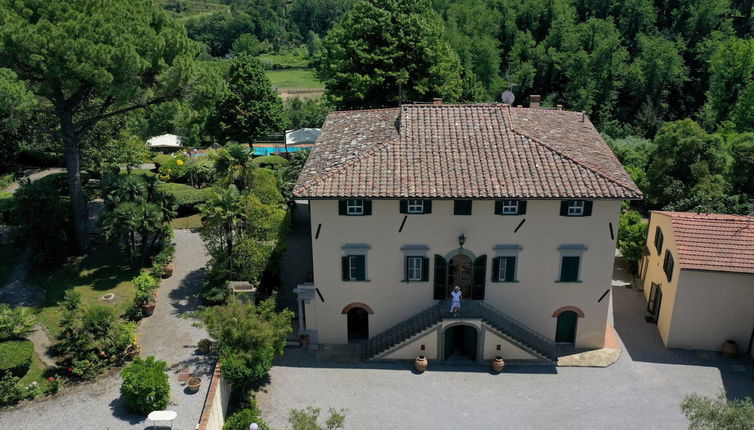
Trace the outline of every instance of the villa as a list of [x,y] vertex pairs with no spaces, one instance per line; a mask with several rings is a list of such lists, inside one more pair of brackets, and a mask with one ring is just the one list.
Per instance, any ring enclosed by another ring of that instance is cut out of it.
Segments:
[[[298,286],[300,332],[309,337],[311,349],[351,344],[358,348],[362,359],[412,359],[419,355],[438,360],[455,359],[486,360],[500,355],[507,360],[555,361],[559,355],[573,351],[602,348],[605,343],[612,271],[621,201],[641,199],[642,194],[585,115],[560,109],[514,108],[504,104],[444,104],[439,99],[431,104],[410,104],[395,108],[331,112],[294,189],[295,198],[309,200],[313,259],[313,282]],[[450,294],[457,285],[462,293],[461,311],[450,313]]]

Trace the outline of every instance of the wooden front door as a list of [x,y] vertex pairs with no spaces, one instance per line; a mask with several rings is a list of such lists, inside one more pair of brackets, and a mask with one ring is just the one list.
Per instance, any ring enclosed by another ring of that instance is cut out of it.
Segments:
[[448,267],[447,297],[449,297],[455,286],[459,286],[462,293],[462,298],[470,299],[473,279],[473,266],[471,258],[462,254],[454,256],[449,262]]
[[364,308],[356,307],[349,310],[347,314],[347,330],[349,343],[357,343],[369,339],[368,318],[368,313]]
[[648,302],[647,306],[647,310],[652,316],[652,318],[656,324],[658,321],[662,298],[662,290],[660,284],[652,283]]
[[565,311],[558,315],[557,319],[556,334],[555,341],[565,343],[574,343],[575,341],[576,328],[578,316],[574,311]]

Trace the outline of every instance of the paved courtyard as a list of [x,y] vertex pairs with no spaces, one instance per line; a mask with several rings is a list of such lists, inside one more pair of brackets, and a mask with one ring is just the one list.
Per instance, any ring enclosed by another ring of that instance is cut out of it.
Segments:
[[[199,419],[208,388],[209,377],[213,363],[209,357],[195,354],[197,341],[206,336],[206,330],[193,326],[194,320],[182,316],[196,309],[204,275],[203,267],[207,260],[201,239],[197,233],[176,229],[174,241],[176,245],[175,271],[172,277],[162,282],[158,292],[158,304],[154,314],[143,320],[138,329],[138,341],[142,349],[141,356],[153,355],[170,364],[181,363],[169,372],[171,387],[171,403],[167,409],[175,411],[179,414],[172,427],[176,430],[194,430]],[[146,421],[144,417],[128,413],[120,397],[121,378],[118,371],[98,377],[95,381],[70,388],[55,396],[13,408],[0,410],[0,430],[87,430],[152,429],[151,423]],[[186,367],[203,378],[201,390],[194,394],[188,394],[179,379],[180,370]]]
[[622,286],[613,286],[613,310],[615,327],[623,347],[623,353],[617,362],[608,368],[563,368],[527,365],[508,366],[503,374],[491,375],[486,367],[430,364],[430,370],[420,375],[412,373],[410,365],[393,363],[339,364],[317,361],[307,350],[289,349],[272,370],[269,384],[258,394],[258,401],[269,423],[275,428],[284,429],[289,409],[310,406],[320,407],[325,415],[328,408],[346,409],[346,428],[351,429],[635,429],[685,429],[687,424],[679,406],[685,396],[692,393],[715,396],[725,389],[730,397],[754,396],[754,367],[749,360],[728,360],[715,353],[664,349],[655,326],[644,321],[645,304],[641,292]]

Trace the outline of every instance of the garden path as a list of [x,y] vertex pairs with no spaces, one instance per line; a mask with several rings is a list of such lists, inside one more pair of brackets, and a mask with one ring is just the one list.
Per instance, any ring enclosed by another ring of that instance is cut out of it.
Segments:
[[[23,177],[23,179],[28,179],[32,181],[32,182],[54,173],[62,173],[67,170],[64,168],[46,168],[48,169],[37,170]],[[9,192],[15,192],[20,186],[20,181],[16,181],[2,191]]]
[[[158,304],[154,315],[142,321],[138,330],[139,343],[142,348],[141,356],[153,355],[169,364],[179,364],[169,371],[171,386],[171,403],[167,409],[176,411],[178,415],[172,427],[177,430],[193,430],[198,422],[208,387],[208,375],[214,363],[211,357],[196,354],[196,342],[206,336],[206,330],[193,325],[194,320],[190,316],[199,304],[199,295],[204,277],[204,266],[208,259],[201,239],[197,233],[177,229],[174,241],[176,248],[175,271],[172,277],[163,281],[158,291]],[[98,378],[92,382],[65,389],[58,395],[31,403],[0,411],[0,428],[17,430],[74,429],[92,429],[103,430],[152,428],[146,417],[131,414],[126,410],[119,393],[121,383],[120,372],[112,372]],[[179,380],[180,372],[185,366],[202,377],[203,381],[200,391],[194,394],[187,394]]]

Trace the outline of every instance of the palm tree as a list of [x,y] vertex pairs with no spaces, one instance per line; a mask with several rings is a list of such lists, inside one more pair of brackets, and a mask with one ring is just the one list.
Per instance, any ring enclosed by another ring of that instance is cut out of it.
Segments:
[[20,307],[13,309],[7,304],[0,304],[0,341],[9,340],[24,339],[36,331],[34,327],[36,323],[34,315],[30,312],[28,308]]
[[250,173],[252,169],[251,157],[251,153],[250,149],[239,144],[230,144],[211,154],[215,165],[215,169],[223,185],[229,185],[234,184],[242,191],[248,187],[250,180]]
[[236,186],[231,184],[228,188],[217,191],[203,204],[199,207],[205,221],[205,227],[204,231],[206,235],[211,236],[219,241],[219,246],[224,249],[224,255],[228,261],[228,266],[232,277],[233,273],[233,254],[235,237],[241,233],[243,225],[247,220],[246,214],[243,210],[242,204],[241,195]]

